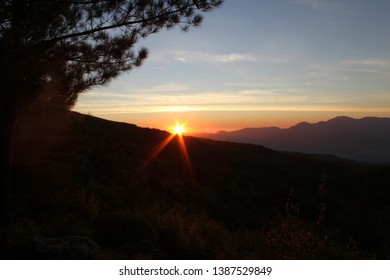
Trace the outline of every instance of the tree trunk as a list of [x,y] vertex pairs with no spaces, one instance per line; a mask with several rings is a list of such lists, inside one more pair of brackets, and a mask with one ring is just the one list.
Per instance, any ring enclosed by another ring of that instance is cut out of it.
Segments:
[[4,107],[1,113],[0,126],[0,139],[1,143],[0,150],[0,218],[0,225],[8,225],[11,221],[11,197],[12,175],[13,164],[14,144],[14,139],[16,131],[16,117],[17,107],[16,103],[4,106]]
[[16,131],[17,117],[17,110],[23,89],[24,84],[23,79],[26,76],[22,75],[24,67],[28,66],[21,63],[20,54],[22,40],[21,39],[22,24],[26,5],[25,1],[18,1],[10,1],[12,7],[11,28],[6,38],[2,40],[2,50],[0,62],[5,71],[1,73],[1,93],[2,97],[0,110],[0,225],[5,225],[11,223],[11,200],[12,178],[14,147],[14,140]]

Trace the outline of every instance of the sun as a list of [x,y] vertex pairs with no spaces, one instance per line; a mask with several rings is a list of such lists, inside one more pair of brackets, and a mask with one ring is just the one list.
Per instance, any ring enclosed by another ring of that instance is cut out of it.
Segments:
[[185,131],[184,125],[181,125],[177,124],[173,129],[174,133],[177,135],[181,136]]
[[181,123],[177,121],[176,120],[176,124],[170,127],[170,129],[169,129],[172,133],[174,135],[182,136],[183,134],[187,132],[186,127],[186,123]]

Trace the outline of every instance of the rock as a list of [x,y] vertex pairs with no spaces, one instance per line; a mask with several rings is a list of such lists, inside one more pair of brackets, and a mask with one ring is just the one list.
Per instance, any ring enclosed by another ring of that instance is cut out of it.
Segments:
[[31,239],[8,245],[7,252],[7,259],[25,259],[29,260],[33,259],[44,260],[68,260],[75,259],[73,260],[101,259],[103,254],[101,248],[95,243],[87,237],[79,236],[65,236],[67,237],[53,238],[45,238]]
[[131,244],[126,244],[118,249],[119,252],[129,257],[133,257],[139,255],[147,256],[151,258],[152,259],[160,260],[164,259],[168,259],[166,254],[154,241],[149,239],[145,239]]

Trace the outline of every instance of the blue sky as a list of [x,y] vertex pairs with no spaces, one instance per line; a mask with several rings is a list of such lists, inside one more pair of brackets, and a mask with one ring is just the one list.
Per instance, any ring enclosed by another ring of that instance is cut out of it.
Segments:
[[150,56],[143,66],[119,77],[107,86],[94,88],[83,94],[76,105],[75,110],[105,118],[133,123],[144,126],[166,129],[175,121],[187,122],[190,131],[203,131],[230,130],[245,127],[267,126],[271,125],[288,126],[298,121],[317,121],[341,115],[360,117],[370,115],[390,117],[390,0],[226,0],[222,8],[206,14],[202,26],[184,33],[177,29],[158,33],[140,41],[139,46],[146,46],[150,51]]

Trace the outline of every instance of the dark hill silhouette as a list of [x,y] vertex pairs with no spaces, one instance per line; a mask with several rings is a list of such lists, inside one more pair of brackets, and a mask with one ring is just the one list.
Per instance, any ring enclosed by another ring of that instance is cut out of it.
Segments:
[[228,132],[219,132],[215,134],[204,134],[200,136],[220,140],[247,143],[251,143],[265,146],[275,150],[288,151],[294,151],[312,154],[327,154],[349,159],[360,161],[383,163],[390,162],[390,122],[390,118],[386,118],[368,117],[360,119],[355,119],[347,117],[338,117],[327,121],[311,124],[306,122],[302,122],[289,128],[285,129],[275,127],[265,128],[249,128]]
[[[40,244],[46,240],[89,240],[101,248],[105,258],[235,259],[292,259],[386,258],[390,257],[390,238],[388,198],[390,194],[390,167],[386,165],[371,165],[330,157],[320,157],[298,153],[276,151],[257,145],[233,143],[193,137],[183,137],[190,160],[186,161],[177,135],[158,153],[160,144],[171,136],[168,132],[115,122],[76,113],[58,116],[41,116],[22,118],[19,132],[16,137],[13,179],[13,196],[14,222],[8,229],[0,229],[0,258],[34,258],[25,244]],[[294,129],[301,129],[305,125],[301,124]],[[77,250],[68,255],[73,257]],[[52,257],[58,258],[61,252]]]

